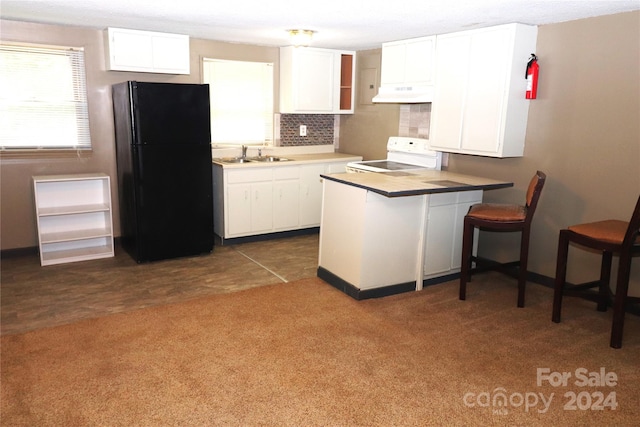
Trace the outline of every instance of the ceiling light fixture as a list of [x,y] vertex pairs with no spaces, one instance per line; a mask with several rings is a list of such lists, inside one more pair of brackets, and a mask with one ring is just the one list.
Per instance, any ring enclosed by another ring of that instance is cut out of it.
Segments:
[[300,29],[292,29],[288,31],[292,44],[297,47],[306,47],[310,45],[311,41],[314,31],[310,30]]

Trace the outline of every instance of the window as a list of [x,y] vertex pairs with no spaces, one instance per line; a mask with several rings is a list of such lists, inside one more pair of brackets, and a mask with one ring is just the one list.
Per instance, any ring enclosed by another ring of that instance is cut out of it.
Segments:
[[212,142],[220,144],[258,144],[271,143],[273,139],[273,64],[269,63],[204,59],[203,64],[203,80],[210,85],[210,91]]
[[15,149],[91,149],[89,129],[83,49],[76,48],[38,47],[17,45],[0,45],[0,149],[4,151]]

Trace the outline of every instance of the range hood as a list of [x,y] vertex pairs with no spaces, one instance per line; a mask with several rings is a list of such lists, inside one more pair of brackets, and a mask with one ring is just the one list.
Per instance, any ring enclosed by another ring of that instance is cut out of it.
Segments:
[[432,102],[434,94],[434,86],[383,86],[380,87],[377,95],[371,101],[375,103],[399,103],[403,104],[410,103],[428,103]]

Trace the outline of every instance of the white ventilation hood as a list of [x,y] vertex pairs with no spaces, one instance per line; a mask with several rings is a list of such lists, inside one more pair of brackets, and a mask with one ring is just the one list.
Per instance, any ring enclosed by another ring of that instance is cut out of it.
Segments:
[[378,94],[372,99],[372,102],[377,103],[428,103],[432,102],[434,94],[434,86],[384,86],[379,88]]

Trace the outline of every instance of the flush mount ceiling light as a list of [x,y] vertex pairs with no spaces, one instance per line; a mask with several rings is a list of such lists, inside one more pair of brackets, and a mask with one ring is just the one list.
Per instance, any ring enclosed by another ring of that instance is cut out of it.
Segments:
[[297,47],[306,47],[310,45],[311,41],[314,31],[310,30],[300,29],[292,29],[288,31],[292,44]]

